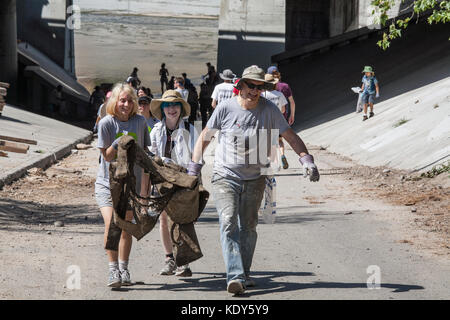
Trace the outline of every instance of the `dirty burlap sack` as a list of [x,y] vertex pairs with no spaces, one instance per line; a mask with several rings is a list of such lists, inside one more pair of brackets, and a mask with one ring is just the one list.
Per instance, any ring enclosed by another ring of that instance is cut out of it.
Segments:
[[173,245],[173,252],[176,265],[181,266],[190,263],[204,256],[201,251],[199,242],[195,230],[194,223],[199,217],[205,207],[209,197],[209,193],[200,183],[194,190],[186,189],[178,190],[172,197],[165,209],[168,216],[168,224]]
[[[158,204],[158,213],[165,209],[168,214],[170,230],[174,246],[174,256],[177,264],[182,265],[199,259],[202,255],[197,237],[195,232],[194,223],[198,218],[205,207],[209,197],[208,191],[203,188],[200,177],[188,176],[185,168],[174,164],[165,164],[157,157],[150,157],[137,145],[131,137],[124,136],[119,143],[117,161],[110,166],[110,187],[113,200],[114,212],[109,229],[107,242],[105,248],[117,251],[122,230],[131,234],[139,240],[154,228],[159,215],[149,216],[132,198],[129,193],[134,193],[135,178],[133,172],[133,168],[135,163],[148,171],[152,182],[156,182],[161,196],[156,200]],[[126,210],[133,210],[136,223],[125,221]]]

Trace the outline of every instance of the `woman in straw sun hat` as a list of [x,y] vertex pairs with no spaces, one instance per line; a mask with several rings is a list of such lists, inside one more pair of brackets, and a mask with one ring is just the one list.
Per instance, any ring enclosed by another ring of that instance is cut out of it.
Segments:
[[[179,92],[175,90],[166,90],[161,99],[152,99],[150,106],[151,114],[160,121],[153,128],[150,134],[151,145],[150,149],[156,156],[160,156],[165,162],[173,162],[184,167],[188,166],[191,156],[189,144],[193,144],[193,140],[194,134],[188,134],[194,129],[185,118],[189,117],[191,110],[190,105],[184,100]],[[173,247],[168,225],[167,214],[164,210],[160,216],[160,234],[166,258],[164,267],[160,272],[161,275],[174,275],[186,277],[192,276],[192,272],[188,265],[182,266],[176,266],[173,254]]]

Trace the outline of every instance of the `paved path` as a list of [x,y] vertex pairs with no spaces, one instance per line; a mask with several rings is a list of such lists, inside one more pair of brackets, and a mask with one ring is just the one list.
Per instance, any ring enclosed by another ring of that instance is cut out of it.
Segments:
[[8,105],[6,105],[0,119],[0,135],[17,137],[27,139],[36,140],[38,145],[30,145],[30,148],[26,154],[8,152],[8,158],[0,157],[0,187],[23,175],[27,169],[35,167],[45,167],[49,165],[64,156],[70,153],[71,149],[78,143],[89,141],[92,137],[92,132],[46,117]]
[[[50,225],[26,231],[13,227],[0,231],[9,238],[0,242],[0,249],[5,260],[0,263],[1,275],[0,298],[39,299],[187,299],[192,300],[215,299],[256,299],[282,300],[290,299],[450,299],[450,261],[417,250],[408,243],[402,243],[407,229],[402,220],[407,213],[405,208],[391,206],[377,200],[363,198],[355,192],[354,185],[335,169],[348,167],[352,164],[324,151],[313,150],[322,173],[319,183],[311,183],[299,175],[300,169],[295,153],[287,149],[290,169],[281,171],[277,179],[278,214],[276,223],[271,225],[261,222],[258,226],[258,241],[252,271],[258,285],[241,297],[232,297],[226,291],[224,268],[219,241],[218,218],[212,198],[196,227],[204,257],[191,264],[194,273],[192,278],[181,279],[174,276],[158,276],[163,262],[163,252],[157,228],[140,241],[134,241],[131,255],[130,270],[136,285],[116,291],[106,288],[107,260],[102,245],[103,224],[93,197],[93,188],[86,188],[86,194],[80,195],[80,205],[67,204],[66,226],[58,229]],[[66,284],[74,265],[81,273],[80,288],[72,290]],[[95,168],[99,151],[92,149],[80,152],[84,160]],[[209,180],[212,160],[210,147],[206,152],[205,185],[211,191]],[[368,290],[367,281],[374,271],[379,271],[380,289]],[[86,222],[77,217],[90,216]],[[88,170],[86,174],[95,175],[95,170]],[[70,223],[71,216],[79,222]]]

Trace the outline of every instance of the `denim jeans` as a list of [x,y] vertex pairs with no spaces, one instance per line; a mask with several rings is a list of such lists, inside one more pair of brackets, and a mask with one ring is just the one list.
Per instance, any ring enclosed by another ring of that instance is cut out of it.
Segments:
[[223,256],[226,267],[227,279],[227,283],[233,280],[245,281],[245,277],[249,275],[257,239],[256,227],[258,222],[258,211],[263,197],[265,186],[265,175],[255,180],[244,181],[227,178],[214,174],[212,178],[213,191],[213,195],[219,216],[220,228],[220,236]]

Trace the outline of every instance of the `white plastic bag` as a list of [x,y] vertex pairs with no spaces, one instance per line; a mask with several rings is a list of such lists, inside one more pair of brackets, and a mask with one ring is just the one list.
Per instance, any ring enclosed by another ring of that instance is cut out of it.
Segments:
[[351,90],[356,93],[358,94],[358,99],[356,107],[356,113],[362,112],[363,108],[362,97],[362,92],[360,87],[352,87]]
[[276,181],[274,176],[266,176],[265,180],[264,201],[264,206],[260,209],[260,213],[265,223],[270,224],[274,224],[276,217]]

